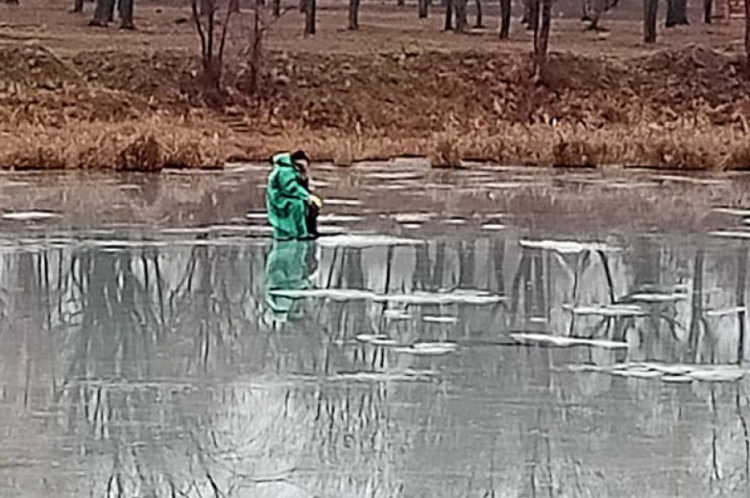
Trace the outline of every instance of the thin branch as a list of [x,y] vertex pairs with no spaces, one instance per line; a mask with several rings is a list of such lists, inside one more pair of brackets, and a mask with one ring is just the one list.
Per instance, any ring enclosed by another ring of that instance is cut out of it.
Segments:
[[208,32],[207,51],[208,61],[212,63],[213,61],[213,43],[214,35],[215,13],[215,7],[214,2],[217,0],[210,0],[210,4],[211,6],[208,15]]
[[231,8],[227,8],[227,13],[225,19],[224,25],[222,31],[219,47],[218,56],[218,63],[220,68],[223,67],[223,58],[225,46],[226,38],[229,27],[230,20],[233,12]]
[[198,7],[197,0],[193,0],[191,5],[193,17],[200,40],[201,44],[201,49],[203,61],[205,66],[207,56],[206,47],[207,49],[206,37],[202,26],[200,20],[200,16],[198,11]]

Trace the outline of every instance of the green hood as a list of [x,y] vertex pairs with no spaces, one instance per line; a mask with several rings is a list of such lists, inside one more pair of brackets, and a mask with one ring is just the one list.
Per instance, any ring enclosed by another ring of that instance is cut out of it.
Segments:
[[274,229],[274,238],[278,240],[291,240],[308,238],[308,234],[305,216],[307,207],[306,203],[310,197],[303,175],[295,166],[289,153],[276,154],[272,159],[274,167],[268,179],[266,195],[266,205],[269,221]]

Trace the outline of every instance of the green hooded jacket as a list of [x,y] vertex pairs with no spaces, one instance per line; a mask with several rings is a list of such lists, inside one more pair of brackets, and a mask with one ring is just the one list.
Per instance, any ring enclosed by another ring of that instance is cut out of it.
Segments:
[[278,290],[287,291],[303,290],[313,288],[310,278],[317,266],[314,251],[314,244],[310,241],[287,240],[289,241],[274,241],[266,262],[265,275],[265,300],[269,316],[276,322],[292,322],[300,320],[306,311],[304,300],[297,298],[277,295],[273,292]]
[[273,170],[269,176],[266,195],[266,205],[269,221],[274,230],[274,238],[278,240],[287,240],[304,239],[309,236],[306,223],[306,204],[311,194],[305,187],[305,179],[293,162],[289,153],[283,153],[273,157]]

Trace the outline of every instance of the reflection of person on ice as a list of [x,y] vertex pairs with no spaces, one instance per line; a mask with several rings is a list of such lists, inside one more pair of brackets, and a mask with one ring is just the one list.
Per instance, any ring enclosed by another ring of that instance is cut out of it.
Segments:
[[322,205],[321,199],[310,192],[307,170],[310,158],[302,151],[291,153],[276,154],[272,159],[273,169],[268,179],[266,198],[268,217],[270,223],[274,231],[274,238],[278,240],[297,240],[308,239],[317,237],[317,217]]
[[271,250],[267,258],[265,270],[265,287],[266,319],[268,323],[277,322],[296,322],[301,320],[309,309],[304,300],[279,294],[274,291],[298,291],[313,288],[312,278],[317,268],[318,262],[315,253],[315,243],[309,240],[293,240],[274,240]]

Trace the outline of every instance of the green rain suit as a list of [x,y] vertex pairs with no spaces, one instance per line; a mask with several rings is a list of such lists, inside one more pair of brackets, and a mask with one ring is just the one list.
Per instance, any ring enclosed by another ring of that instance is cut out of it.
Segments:
[[281,322],[291,322],[300,320],[305,312],[304,300],[275,294],[274,291],[293,291],[309,289],[313,286],[309,278],[317,266],[315,258],[313,242],[293,240],[281,241],[273,241],[272,248],[267,258],[265,273],[265,300],[267,309],[274,321]]
[[304,177],[294,164],[289,153],[275,155],[272,160],[274,167],[268,179],[266,198],[266,204],[269,221],[274,231],[274,239],[279,240],[297,240],[309,238],[306,222],[306,206],[311,195],[304,185]]

